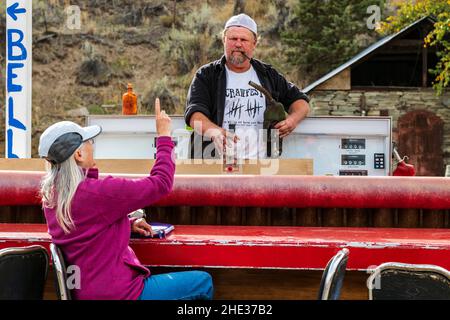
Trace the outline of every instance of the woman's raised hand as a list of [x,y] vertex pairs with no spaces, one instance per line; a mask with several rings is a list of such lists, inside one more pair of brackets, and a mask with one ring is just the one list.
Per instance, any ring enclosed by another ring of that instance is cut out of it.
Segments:
[[160,102],[159,98],[156,98],[155,103],[155,114],[157,135],[160,136],[171,136],[171,118],[166,114],[164,110],[160,111]]

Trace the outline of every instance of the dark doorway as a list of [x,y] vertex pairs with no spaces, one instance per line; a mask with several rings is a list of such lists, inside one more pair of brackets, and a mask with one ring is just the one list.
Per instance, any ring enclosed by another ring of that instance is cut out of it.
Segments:
[[431,112],[424,110],[416,110],[408,113],[400,117],[398,121],[398,149],[401,155],[407,155],[409,159],[408,163],[414,165],[416,170],[416,175],[421,176],[444,176],[443,151],[442,152],[443,139],[443,123],[442,119]]

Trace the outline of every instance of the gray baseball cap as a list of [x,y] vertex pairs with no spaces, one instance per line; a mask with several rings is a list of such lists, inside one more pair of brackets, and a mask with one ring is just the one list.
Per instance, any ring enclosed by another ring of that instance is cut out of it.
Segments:
[[53,163],[61,163],[68,159],[82,143],[97,136],[101,133],[102,129],[101,127],[97,125],[85,127],[82,127],[75,123],[70,121],[61,121],[50,126],[41,134],[38,151],[39,156],[44,158]]
[[226,22],[225,27],[225,29],[235,26],[241,27],[245,27],[251,31],[256,35],[257,35],[257,25],[255,21],[252,18],[245,14],[240,14],[238,15],[233,16]]

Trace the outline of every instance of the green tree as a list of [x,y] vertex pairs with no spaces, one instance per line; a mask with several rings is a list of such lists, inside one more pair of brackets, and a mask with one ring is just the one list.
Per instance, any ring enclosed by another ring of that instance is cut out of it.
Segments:
[[342,0],[338,1],[330,0],[297,0],[291,15],[291,23],[286,27],[287,31],[282,33],[282,41],[286,48],[289,63],[296,67],[311,80],[315,79],[341,64],[356,54],[363,48],[375,40],[377,33],[366,25],[371,13],[367,13],[369,6],[378,6],[379,12],[383,11],[385,0]]
[[382,34],[387,34],[399,31],[404,27],[421,18],[427,16],[432,16],[436,21],[433,28],[425,38],[425,46],[436,46],[437,54],[439,60],[435,68],[429,71],[436,76],[433,82],[433,86],[437,94],[441,95],[444,89],[449,86],[450,82],[450,0],[417,0],[413,1],[409,0],[399,4],[398,10],[394,16],[388,17],[385,21],[381,23],[379,31]]

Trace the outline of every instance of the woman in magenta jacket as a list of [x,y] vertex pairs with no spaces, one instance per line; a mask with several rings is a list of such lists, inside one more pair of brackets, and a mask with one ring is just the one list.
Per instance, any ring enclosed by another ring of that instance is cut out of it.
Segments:
[[151,205],[170,192],[173,185],[175,166],[172,156],[174,145],[170,136],[170,119],[164,111],[160,111],[158,98],[155,104],[157,135],[158,133],[156,160],[149,176],[141,179],[126,179],[109,176],[100,180],[93,156],[93,139],[102,131],[99,126],[82,127],[72,122],[66,121],[59,122],[46,129],[40,138],[39,155],[49,162],[48,170],[41,183],[41,194],[44,211],[52,241],[61,248],[65,256],[67,266],[76,266],[79,274],[71,295],[76,299],[212,299],[213,291],[211,276],[207,272],[196,271],[176,272],[150,276],[150,271],[140,263],[134,252],[128,245],[131,231],[148,235],[152,228],[143,220],[129,220],[128,214],[138,209]]

